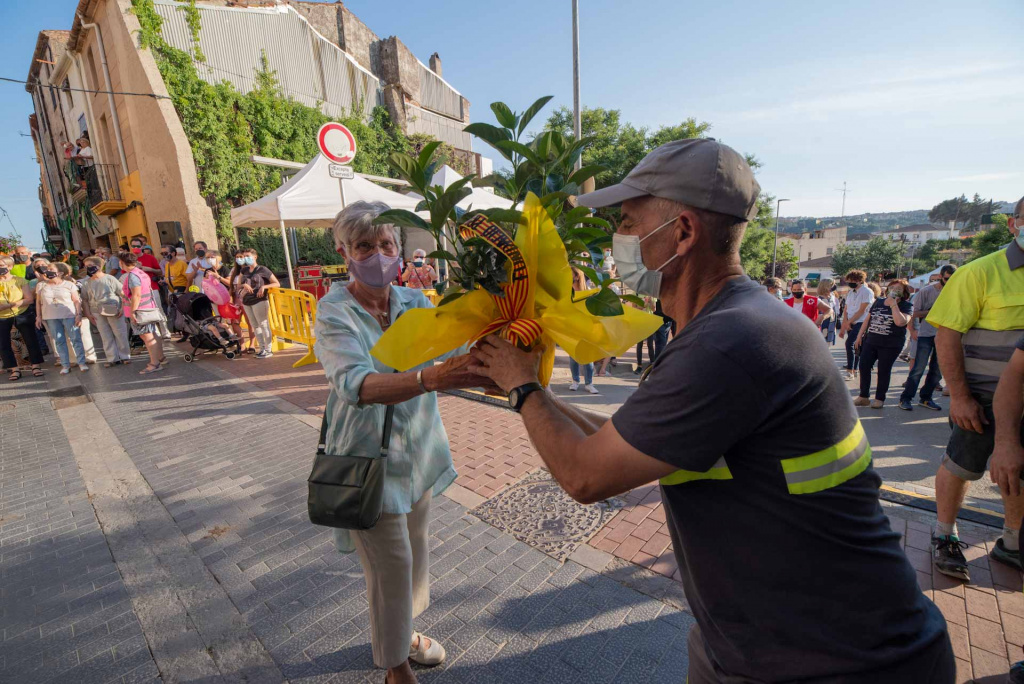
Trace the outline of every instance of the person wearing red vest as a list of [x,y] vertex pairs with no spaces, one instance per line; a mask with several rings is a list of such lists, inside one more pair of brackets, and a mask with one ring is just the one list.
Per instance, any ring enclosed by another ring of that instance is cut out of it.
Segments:
[[793,280],[790,286],[791,296],[783,301],[790,307],[797,308],[797,304],[800,303],[801,312],[813,322],[817,323],[819,315],[819,299],[815,296],[805,295],[803,280]]

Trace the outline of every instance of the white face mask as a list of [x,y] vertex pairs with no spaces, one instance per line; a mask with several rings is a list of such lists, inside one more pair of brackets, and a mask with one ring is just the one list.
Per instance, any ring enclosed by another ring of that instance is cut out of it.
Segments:
[[1020,217],[1021,218],[1014,217],[1015,225],[1018,231],[1018,233],[1015,238],[1018,245],[1021,249],[1024,249],[1024,216]]
[[642,257],[641,242],[649,238],[666,226],[673,223],[678,219],[674,218],[659,226],[642,239],[637,236],[613,234],[613,242],[612,255],[620,278],[624,284],[638,294],[659,298],[662,279],[662,269],[679,256],[675,254],[667,261],[654,270],[649,270],[645,265]]

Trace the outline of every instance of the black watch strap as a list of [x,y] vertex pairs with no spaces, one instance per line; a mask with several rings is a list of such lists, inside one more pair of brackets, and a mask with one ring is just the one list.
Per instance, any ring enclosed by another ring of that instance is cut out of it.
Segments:
[[537,382],[530,382],[515,388],[509,394],[509,403],[511,408],[517,412],[521,409],[527,397],[533,392],[543,390],[543,386]]

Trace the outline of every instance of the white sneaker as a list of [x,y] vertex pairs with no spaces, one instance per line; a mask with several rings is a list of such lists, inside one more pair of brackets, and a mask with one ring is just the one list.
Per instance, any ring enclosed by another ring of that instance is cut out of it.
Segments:
[[89,366],[84,364],[79,366],[80,371],[83,372],[87,372],[91,369],[88,367]]
[[590,384],[585,386],[586,391],[590,393],[591,394],[599,394],[599,391],[595,388],[593,384]]
[[61,371],[60,372],[61,375],[66,375],[70,373],[70,367],[62,367]]
[[580,384],[574,381],[570,383],[569,388],[570,391],[577,391]]

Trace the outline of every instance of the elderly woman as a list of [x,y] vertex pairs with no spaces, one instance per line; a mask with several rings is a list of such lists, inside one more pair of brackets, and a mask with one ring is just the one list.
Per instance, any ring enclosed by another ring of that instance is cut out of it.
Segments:
[[48,262],[36,282],[34,293],[37,304],[36,328],[45,327],[49,336],[54,343],[64,375],[69,374],[71,365],[69,345],[73,350],[80,369],[84,372],[89,371],[81,337],[81,302],[78,290],[74,282],[65,280],[59,267],[61,263],[53,264]]
[[9,381],[18,381],[22,375],[18,361],[14,353],[11,334],[13,328],[17,328],[27,350],[33,375],[38,376],[44,375],[41,366],[43,360],[35,329],[35,310],[32,305],[34,300],[33,292],[24,278],[14,276],[11,271],[15,263],[13,258],[5,256],[0,258],[0,354],[2,358],[4,370],[10,372]]
[[[877,298],[869,309],[866,324],[862,326],[855,343],[860,353],[860,394],[854,401],[854,406],[869,406],[874,409],[883,408],[890,382],[892,368],[905,344],[907,326],[913,315],[913,307],[910,301],[909,285],[905,279],[889,281],[886,299]],[[870,401],[871,372],[877,360],[878,366],[878,375],[875,398]]]
[[402,282],[408,287],[418,289],[433,289],[439,277],[431,266],[426,263],[426,252],[422,249],[417,249],[414,253],[412,261],[408,264],[406,269],[402,276]]
[[81,284],[81,293],[84,315],[99,331],[106,359],[104,367],[130,363],[130,348],[128,332],[123,312],[122,285],[116,278],[103,272],[104,260],[100,257],[92,256],[84,259],[86,278]]
[[335,530],[335,542],[340,552],[357,551],[366,577],[374,664],[387,669],[386,684],[409,684],[417,681],[408,661],[434,665],[443,661],[446,652],[438,642],[413,631],[413,620],[429,605],[428,530],[431,500],[456,480],[448,440],[440,415],[435,391],[483,385],[486,380],[464,369],[471,363],[468,355],[451,358],[438,365],[429,363],[400,374],[371,357],[370,350],[388,327],[408,309],[431,307],[422,291],[390,285],[397,275],[401,257],[398,231],[391,225],[373,225],[374,218],[388,209],[387,204],[360,202],[353,203],[337,215],[333,229],[336,249],[347,261],[351,282],[334,284],[318,305],[315,352],[324,367],[330,388],[326,407],[328,453],[378,456],[386,405],[396,405],[384,486],[383,514],[374,528],[364,531]]

